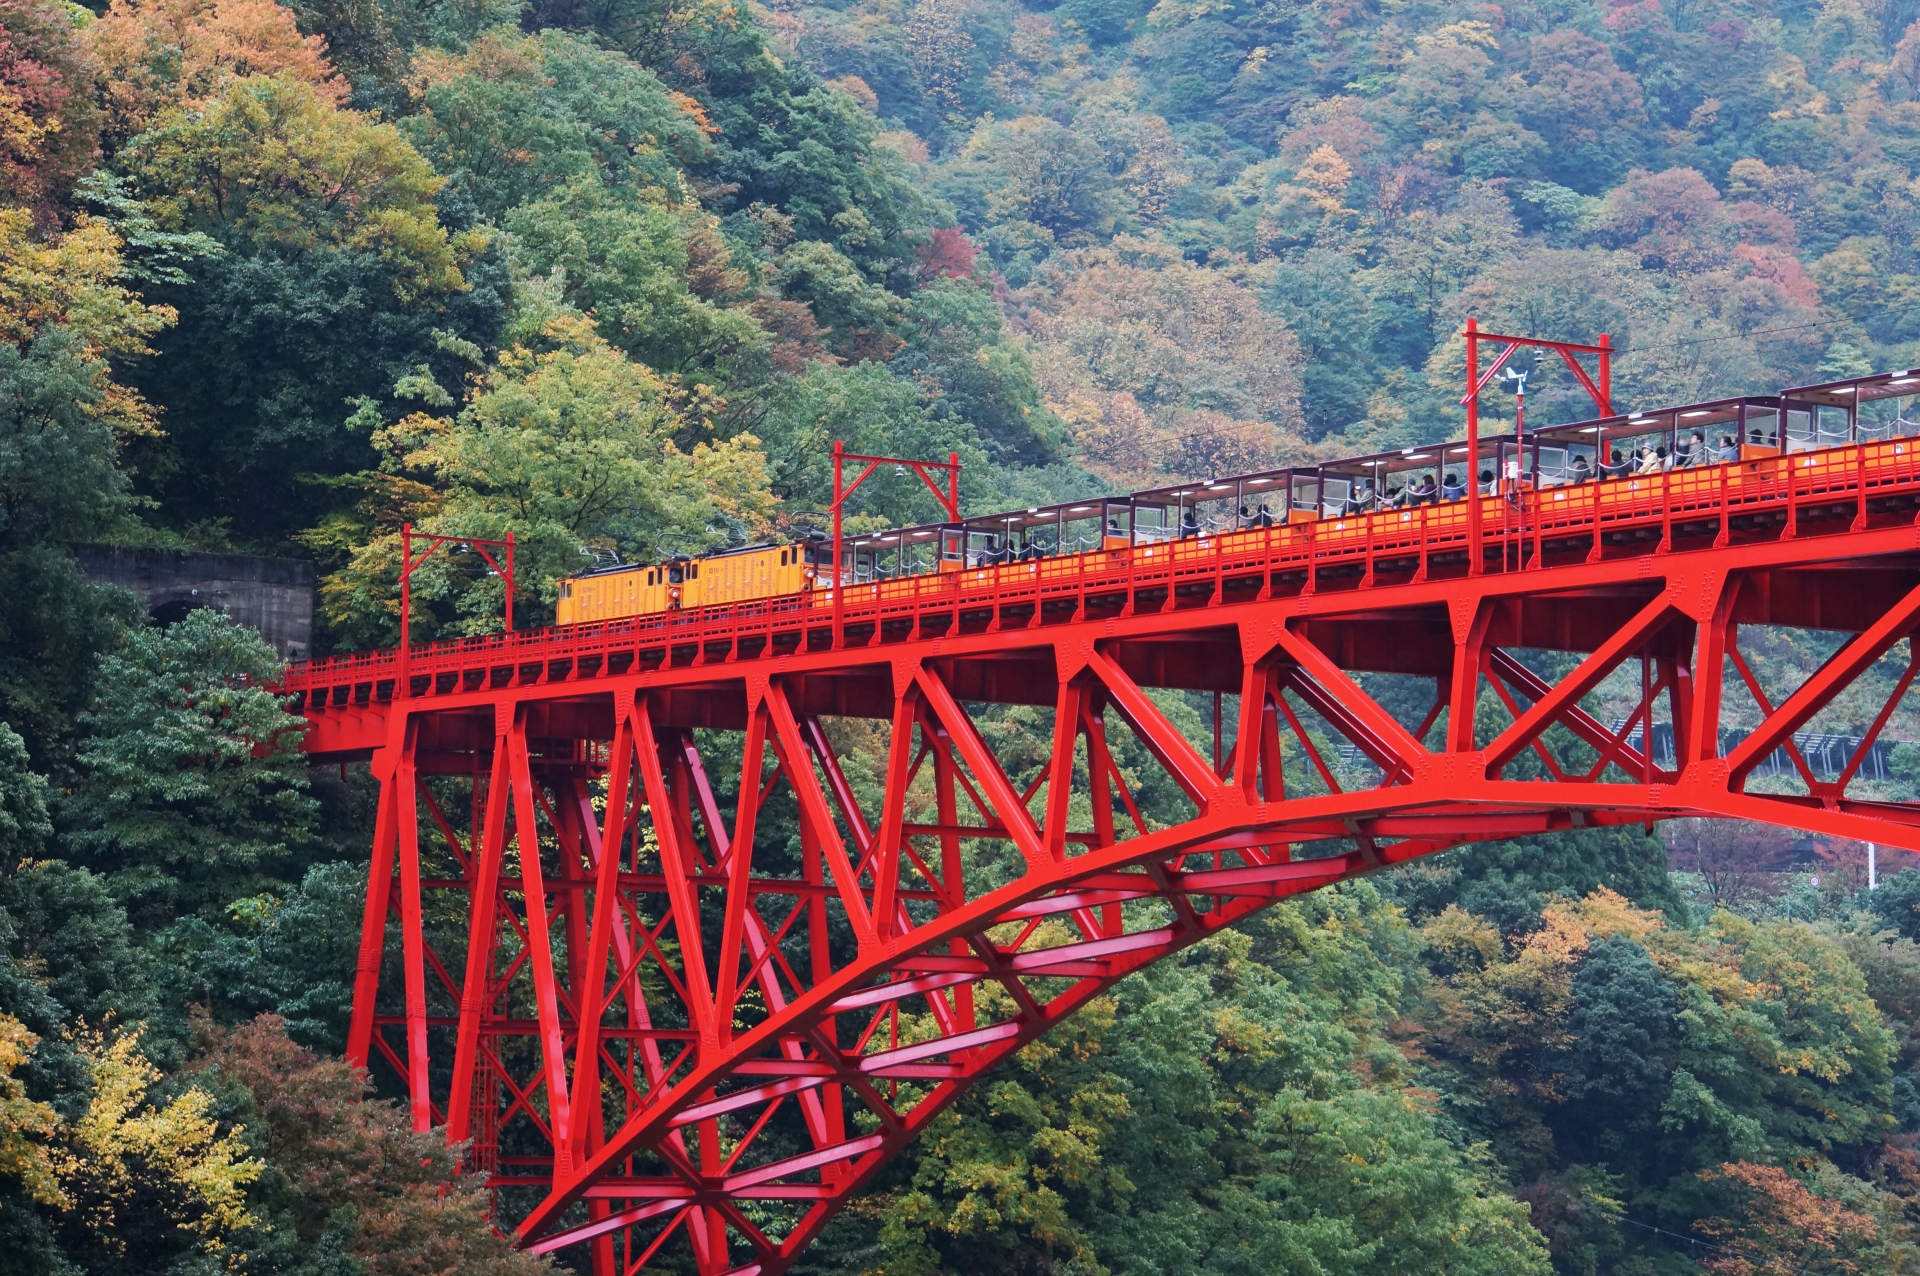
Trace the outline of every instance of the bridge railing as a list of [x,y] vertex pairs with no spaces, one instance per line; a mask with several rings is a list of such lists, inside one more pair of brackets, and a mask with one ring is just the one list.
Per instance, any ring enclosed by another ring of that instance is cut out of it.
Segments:
[[[1222,600],[1228,582],[1256,581],[1260,593],[1288,580],[1310,593],[1326,568],[1365,566],[1357,587],[1372,586],[1381,563],[1421,580],[1438,555],[1457,564],[1470,550],[1468,502],[1459,500],[949,572],[846,585],[837,632],[832,590],[436,642],[412,647],[406,662],[409,683],[473,673],[476,669],[574,663],[628,649],[737,647],[739,640],[802,632],[803,647],[823,631],[835,646],[883,627],[945,613],[987,615],[995,625],[1009,613],[1069,604],[1081,615],[1089,597],[1171,597],[1188,591]],[[1486,547],[1482,571],[1535,570],[1548,565],[1548,546],[1586,540],[1597,557],[1608,534],[1634,532],[1669,549],[1675,529],[1713,525],[1717,544],[1726,544],[1735,518],[1771,512],[1783,534],[1796,535],[1802,510],[1833,513],[1837,504],[1853,503],[1851,526],[1865,526],[1869,499],[1920,490],[1920,448],[1913,439],[1894,440],[1614,479],[1479,496]],[[287,690],[396,681],[401,667],[398,651],[391,649],[296,662],[288,671]]]

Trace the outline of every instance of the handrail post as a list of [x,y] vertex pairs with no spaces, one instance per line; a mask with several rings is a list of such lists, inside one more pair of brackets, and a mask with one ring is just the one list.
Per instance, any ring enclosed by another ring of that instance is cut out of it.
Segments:
[[[1478,327],[1476,318],[1468,317],[1466,321],[1466,376],[1468,386],[1475,388],[1466,405],[1466,434],[1467,452],[1465,468],[1469,491],[1475,493],[1475,499],[1468,504],[1468,573],[1470,577],[1482,574],[1484,567],[1482,513],[1477,494],[1479,424],[1478,419]],[[1438,468],[1444,473],[1444,448]]]
[[1302,597],[1311,596],[1314,591],[1316,575],[1315,568],[1315,560],[1317,519],[1299,525],[1304,528],[1306,567],[1306,574],[1301,593]]
[[1274,572],[1274,525],[1270,522],[1261,529],[1263,539],[1261,553],[1261,584],[1256,596],[1256,601],[1268,601],[1272,596],[1272,584]]
[[1214,537],[1215,577],[1215,588],[1211,605],[1218,606],[1224,601],[1224,536],[1216,533]]
[[1429,567],[1428,505],[1423,502],[1419,507],[1419,516],[1417,533],[1419,540],[1419,563],[1414,580],[1421,583],[1427,579]]
[[1795,477],[1791,454],[1786,452],[1784,446],[1784,425],[1781,439],[1783,443],[1782,454],[1776,459],[1784,469],[1787,501],[1787,518],[1781,539],[1788,540],[1797,538],[1797,501]]
[[1672,511],[1671,470],[1662,470],[1662,535],[1656,553],[1666,553],[1671,551]]
[[394,694],[396,700],[410,697],[410,658],[409,654],[410,636],[410,576],[412,568],[411,542],[412,538],[410,521],[403,523],[401,534],[403,554],[400,581],[400,633],[398,671]]
[[1533,499],[1534,551],[1531,569],[1539,569],[1543,567],[1544,551],[1544,523],[1546,515],[1546,504],[1542,499],[1542,491],[1538,486],[1538,475],[1536,466],[1535,485],[1530,494]]
[[1857,510],[1851,529],[1857,531],[1864,530],[1867,525],[1867,486],[1865,456],[1865,444],[1856,436],[1855,442],[1856,462]]
[[842,508],[844,496],[842,489],[844,447],[842,441],[835,439],[832,450],[833,464],[832,545],[832,579],[831,583],[833,604],[831,648],[837,650],[843,646],[844,632],[844,583],[842,577]]
[[1367,538],[1366,543],[1366,569],[1361,582],[1361,588],[1371,587],[1375,582],[1375,564],[1376,552],[1375,548],[1376,516],[1370,512],[1362,515],[1365,520]]
[[1593,542],[1586,560],[1591,563],[1600,561],[1602,556],[1601,507],[1600,481],[1594,480],[1592,484],[1592,509],[1591,518],[1593,533]]

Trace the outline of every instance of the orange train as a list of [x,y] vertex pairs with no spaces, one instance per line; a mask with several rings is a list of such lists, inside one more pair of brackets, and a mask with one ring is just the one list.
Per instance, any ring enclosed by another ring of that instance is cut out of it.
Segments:
[[816,569],[811,557],[818,553],[817,543],[798,542],[790,544],[763,544],[718,551],[698,557],[680,555],[654,565],[620,565],[560,581],[556,623],[564,625],[793,594],[809,588]]

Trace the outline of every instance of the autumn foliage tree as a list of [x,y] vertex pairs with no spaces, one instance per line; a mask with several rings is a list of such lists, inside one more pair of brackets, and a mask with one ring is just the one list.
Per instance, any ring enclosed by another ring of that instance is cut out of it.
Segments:
[[[439,1132],[416,1131],[399,1103],[369,1098],[366,1079],[337,1058],[322,1058],[290,1041],[279,1018],[265,1015],[229,1030],[204,1025],[191,1071],[211,1088],[223,1088],[270,1161],[261,1208],[309,1246],[329,1236],[370,1276],[413,1276],[422,1271],[459,1273],[463,1276],[529,1276],[549,1269],[544,1261],[514,1249],[490,1226],[484,1175],[462,1171],[460,1147],[450,1147]],[[269,1250],[286,1246],[262,1236]]]
[[90,89],[96,70],[70,9],[51,0],[8,0],[0,6],[0,191],[11,205],[29,210],[39,222],[50,222],[74,182],[97,163],[101,111]]
[[292,11],[268,0],[114,0],[105,13],[85,28],[82,37],[97,64],[103,90],[106,135],[110,144],[133,137],[171,106],[197,107],[211,100],[230,80],[252,76],[282,76],[307,85],[333,106],[343,103],[348,87],[328,62],[324,37],[301,34]]
[[1773,1269],[1846,1276],[1864,1272],[1889,1270],[1879,1262],[1889,1257],[1879,1245],[1882,1230],[1875,1219],[1814,1192],[1782,1168],[1739,1161],[1701,1172],[1702,1181],[1724,1186],[1738,1206],[1738,1221],[1720,1215],[1697,1221],[1696,1230],[1720,1243],[1720,1250],[1702,1264],[1713,1276],[1751,1276]]

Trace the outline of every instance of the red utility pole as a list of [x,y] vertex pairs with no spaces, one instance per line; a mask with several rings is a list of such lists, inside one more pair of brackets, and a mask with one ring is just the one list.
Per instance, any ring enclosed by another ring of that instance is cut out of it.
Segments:
[[[844,614],[842,567],[842,515],[844,501],[883,463],[911,469],[940,502],[950,521],[960,522],[958,478],[961,467],[956,452],[950,452],[946,463],[845,453],[843,441],[837,440],[833,443],[832,556],[832,582],[834,609],[834,646],[841,645]],[[844,483],[844,461],[865,462],[865,467],[851,484]],[[947,487],[943,492],[929,471],[945,471]]]
[[[1468,317],[1464,334],[1467,344],[1465,369],[1468,392],[1461,402],[1466,410],[1467,464],[1475,495],[1468,510],[1469,576],[1483,573],[1483,515],[1477,482],[1479,429],[1478,394],[1521,346],[1555,350],[1592,399],[1601,418],[1613,415],[1610,402],[1612,350],[1608,334],[1600,334],[1594,346],[1480,331],[1476,317]],[[1483,374],[1478,371],[1479,343],[1484,340],[1507,343]],[[1597,382],[1578,361],[1580,354],[1597,356]],[[1516,415],[1516,434],[1521,425]]]
[[[416,537],[410,523],[404,523],[401,531],[403,558],[399,573],[401,597],[398,672],[394,694],[396,699],[410,695],[410,578],[412,573],[444,543],[472,547],[503,580],[505,589],[504,608],[504,632],[513,632],[514,568],[514,535],[510,529],[504,540],[491,540],[452,535],[418,534],[429,543],[416,559],[411,548]],[[500,561],[488,552],[488,548],[503,549]]]

